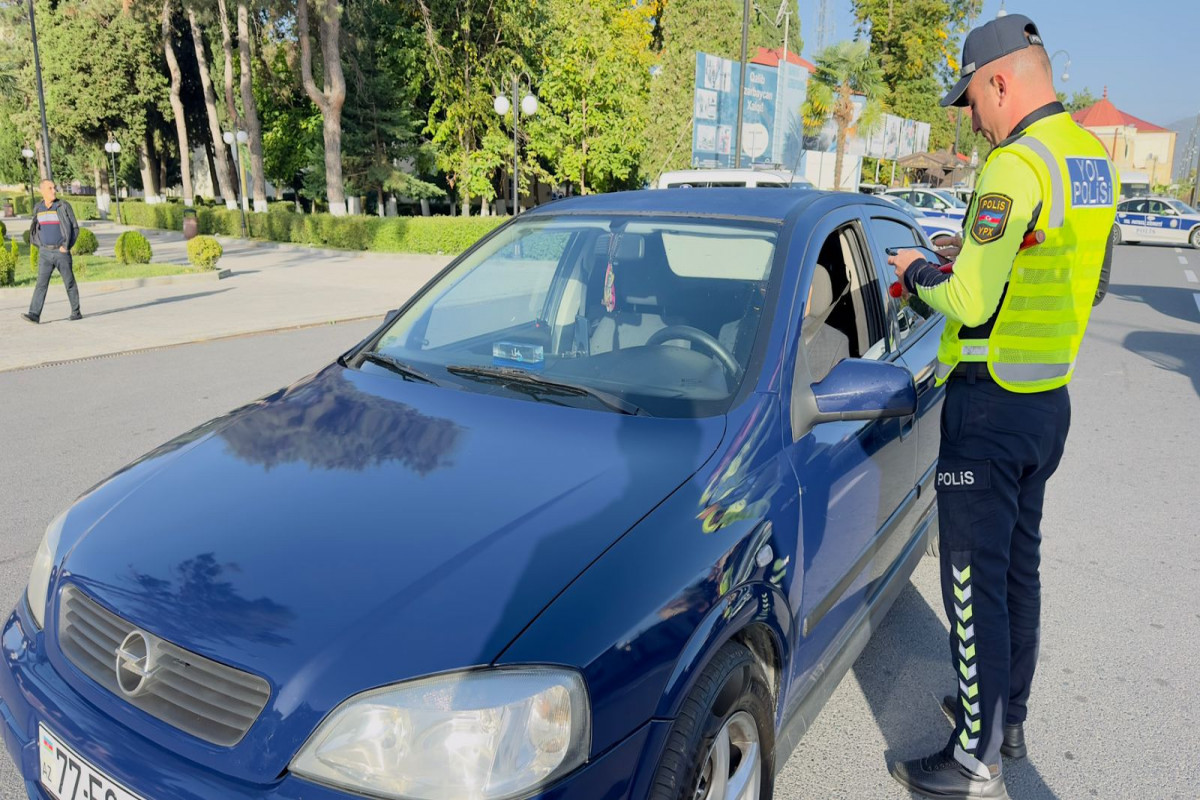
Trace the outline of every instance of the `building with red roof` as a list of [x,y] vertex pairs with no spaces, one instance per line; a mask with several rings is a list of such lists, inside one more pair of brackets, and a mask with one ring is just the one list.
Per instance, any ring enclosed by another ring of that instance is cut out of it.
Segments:
[[1177,133],[1122,111],[1109,100],[1106,86],[1101,100],[1072,114],[1072,118],[1081,126],[1093,133],[1105,147],[1120,173],[1123,186],[1144,186],[1150,189],[1153,185],[1170,184]]

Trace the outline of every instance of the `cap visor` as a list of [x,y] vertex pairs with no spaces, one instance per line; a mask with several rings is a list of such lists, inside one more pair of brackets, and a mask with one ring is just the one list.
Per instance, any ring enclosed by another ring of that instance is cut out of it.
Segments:
[[974,73],[972,73],[962,77],[950,90],[940,102],[941,107],[963,107],[968,105],[967,101],[965,97],[965,93]]

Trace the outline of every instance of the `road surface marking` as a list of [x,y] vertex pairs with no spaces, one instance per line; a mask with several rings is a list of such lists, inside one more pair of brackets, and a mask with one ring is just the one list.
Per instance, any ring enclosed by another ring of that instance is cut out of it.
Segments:
[[1174,252],[1177,254],[1181,254],[1182,253],[1182,249],[1180,248],[1174,248]]
[[1193,283],[1197,283],[1198,281],[1196,273],[1192,270],[1184,270],[1184,273],[1188,281]]
[[1187,257],[1179,254],[1178,259],[1180,264],[1186,265],[1189,263]]

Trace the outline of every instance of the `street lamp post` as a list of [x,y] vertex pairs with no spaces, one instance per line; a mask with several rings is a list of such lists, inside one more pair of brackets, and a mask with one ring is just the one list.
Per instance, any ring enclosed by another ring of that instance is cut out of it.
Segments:
[[123,224],[123,218],[121,213],[120,202],[119,173],[118,175],[116,157],[121,151],[121,145],[116,140],[105,142],[104,149],[109,154],[112,167],[112,172],[114,192],[118,222],[119,224]]
[[[532,92],[531,82],[528,76],[523,73],[519,76],[514,74],[512,78],[512,102],[504,94],[498,94],[494,100],[493,107],[497,114],[504,116],[511,109],[513,113],[513,161],[512,184],[512,213],[515,217],[519,212],[519,116],[523,114],[528,117],[534,115],[538,109],[538,99]],[[524,77],[531,88],[518,105],[519,91],[519,77]]]
[[30,197],[30,213],[33,214],[34,204],[35,206],[33,183],[33,170],[32,163],[35,153],[30,147],[24,147],[21,152],[27,163],[28,182]]
[[40,66],[40,59],[34,14],[34,7],[33,0],[28,1],[28,13],[31,30],[31,36],[35,65],[35,72],[39,103],[41,123],[41,132],[43,143],[43,149],[47,179],[53,181],[50,151],[50,143],[48,132],[42,76]]
[[248,238],[248,230],[246,218],[245,199],[245,187],[244,170],[241,169],[235,142],[243,143],[249,138],[246,131],[240,130],[235,133],[228,131],[224,132],[222,137],[224,142],[230,147],[235,175],[240,185],[240,194],[238,202],[241,218],[241,230],[243,238]]
[[1066,56],[1066,63],[1061,78],[1064,83],[1069,81],[1070,77],[1069,71],[1071,66],[1071,59],[1069,54],[1066,50],[1060,49],[1050,56],[1050,61],[1052,65],[1054,59],[1060,55]]

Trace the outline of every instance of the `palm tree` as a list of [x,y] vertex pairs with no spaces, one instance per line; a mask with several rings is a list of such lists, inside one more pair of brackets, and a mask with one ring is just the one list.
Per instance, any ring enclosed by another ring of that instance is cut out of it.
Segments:
[[809,81],[806,101],[802,109],[803,122],[807,130],[819,130],[831,117],[837,128],[836,141],[835,184],[840,184],[847,138],[855,115],[854,95],[861,95],[866,99],[856,127],[860,135],[869,135],[882,119],[883,105],[887,92],[881,67],[869,50],[867,41],[846,41],[829,46],[816,57],[817,71]]

